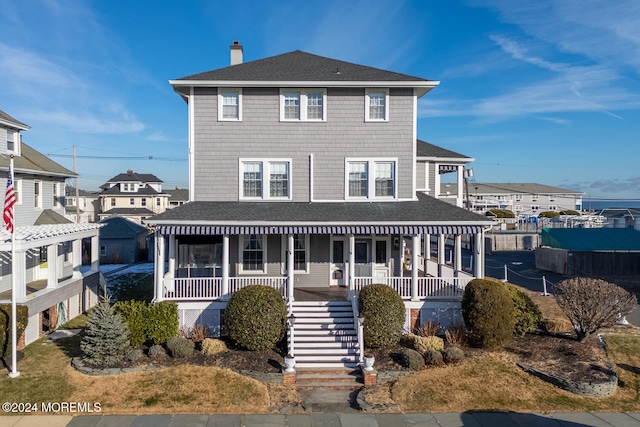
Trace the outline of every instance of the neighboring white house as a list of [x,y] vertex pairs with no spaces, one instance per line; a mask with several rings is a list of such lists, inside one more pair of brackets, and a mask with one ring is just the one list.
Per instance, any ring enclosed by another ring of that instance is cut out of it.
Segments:
[[162,181],[154,175],[137,173],[130,169],[126,173],[122,173],[112,178],[100,187],[102,191],[99,193],[100,205],[100,211],[98,215],[101,220],[110,216],[115,215],[130,219],[138,224],[143,224],[146,218],[167,211],[169,195],[162,190]]
[[65,206],[65,217],[74,222],[79,223],[91,223],[98,222],[98,214],[100,210],[100,203],[98,193],[78,189],[78,200],[76,200],[76,191],[75,187],[67,186],[65,188],[66,199]]
[[[362,358],[362,342],[357,339],[357,292],[370,283],[384,283],[394,288],[406,303],[408,328],[434,317],[445,324],[459,318],[462,292],[471,278],[484,276],[483,232],[491,220],[423,193],[431,185],[429,161],[457,168],[473,159],[447,154],[440,163],[432,153],[421,154],[424,142],[417,140],[417,101],[440,82],[295,51],[243,64],[241,45],[231,45],[231,66],[170,81],[171,85],[186,103],[189,127],[189,202],[145,221],[155,227],[155,301],[170,300],[178,302],[181,326],[190,327],[199,322],[219,333],[222,313],[231,294],[249,284],[263,284],[280,290],[305,337],[295,344],[298,366],[352,365]],[[330,301],[345,315],[344,346],[335,349],[335,336],[326,335],[336,324],[321,321],[309,312],[305,294],[349,295],[349,301]],[[473,272],[462,268],[462,235],[473,238]],[[454,242],[452,263],[445,262],[445,243]],[[294,341],[290,333],[290,353]],[[164,260],[168,251],[168,270]]]
[[[484,213],[491,209],[504,209],[512,211],[517,216],[535,216],[544,211],[554,211],[559,212],[569,210],[581,212],[583,208],[583,197],[584,193],[536,183],[487,183],[469,182],[466,189],[462,189],[464,200],[468,200],[470,209],[479,213]],[[445,192],[458,193],[460,189],[456,184],[441,184],[441,193]]]
[[[100,279],[98,253],[98,224],[75,224],[64,217],[65,209],[65,179],[76,176],[73,172],[58,164],[23,142],[21,133],[30,128],[0,110],[0,171],[4,177],[2,181],[5,187],[10,163],[10,155],[14,155],[14,181],[17,202],[14,208],[15,226],[15,259],[12,255],[12,235],[3,227],[0,232],[0,304],[10,304],[12,296],[12,280],[15,275],[17,282],[17,304],[27,306],[29,313],[28,325],[21,342],[26,345],[70,319],[85,311],[98,302]],[[83,268],[83,255],[87,265]]]

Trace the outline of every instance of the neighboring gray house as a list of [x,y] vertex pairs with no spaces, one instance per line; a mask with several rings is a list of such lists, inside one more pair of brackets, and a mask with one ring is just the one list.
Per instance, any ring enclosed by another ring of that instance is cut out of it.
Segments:
[[[98,224],[75,224],[65,218],[64,196],[65,180],[75,176],[73,172],[51,160],[22,141],[22,133],[30,128],[0,110],[0,169],[3,195],[6,187],[10,156],[14,155],[14,183],[17,202],[14,208],[15,228],[15,259],[12,259],[12,236],[4,227],[0,229],[0,304],[11,303],[12,283],[15,277],[17,289],[16,298],[18,304],[27,306],[29,313],[28,325],[21,340],[24,345],[29,344],[66,321],[85,311],[97,303],[100,278],[98,256]],[[88,265],[83,268],[83,251],[85,251]]]
[[98,193],[78,189],[78,200],[76,200],[76,188],[71,186],[66,186],[65,189],[66,200],[65,207],[65,217],[74,222],[81,223],[93,223],[98,221],[98,214],[100,211],[100,205]]
[[148,229],[128,219],[114,215],[99,222],[104,225],[100,230],[100,260],[101,264],[130,264],[147,259],[147,241]]
[[[470,279],[484,276],[483,232],[492,221],[425,194],[416,172],[418,163],[417,100],[437,86],[437,82],[297,51],[244,63],[240,44],[231,45],[232,66],[169,81],[188,106],[190,202],[147,220],[156,229],[155,301],[170,300],[178,302],[181,327],[202,323],[219,333],[221,314],[230,295],[246,285],[261,284],[278,288],[289,305],[289,314],[296,317],[296,359],[299,366],[353,365],[361,360],[363,344],[357,340],[357,292],[368,283],[384,283],[394,288],[406,302],[408,328],[432,317],[446,324],[459,317],[461,294]],[[335,336],[327,335],[339,323],[311,315],[305,295],[321,293],[328,300],[342,294],[351,296],[349,300],[323,303],[343,312],[344,343],[335,348]],[[473,236],[474,271],[462,270],[461,235]],[[454,262],[447,265],[444,256],[446,241],[454,242]],[[456,166],[470,159],[463,157],[451,160]],[[294,343],[291,334],[289,352],[294,353]],[[168,269],[162,261],[168,251]],[[437,251],[437,257],[422,256]],[[431,236],[438,241],[432,249]]]
[[[583,204],[582,199],[584,193],[536,183],[487,183],[469,182],[467,188],[470,209],[479,213],[484,213],[491,209],[506,209],[521,217],[535,216],[544,211],[559,211],[569,210],[582,211]],[[447,192],[458,193],[459,189],[456,184],[441,184],[441,193]],[[464,199],[467,200],[467,194]]]
[[169,195],[168,208],[171,209],[176,207],[181,206],[189,201],[189,189],[181,189],[176,187],[174,190],[164,190]]
[[112,178],[100,187],[102,191],[99,193],[100,209],[99,218],[102,219],[115,215],[127,218],[139,224],[143,224],[145,219],[156,214],[167,211],[169,195],[162,190],[162,181],[153,174],[146,174],[136,173],[129,169],[126,173],[122,173]]

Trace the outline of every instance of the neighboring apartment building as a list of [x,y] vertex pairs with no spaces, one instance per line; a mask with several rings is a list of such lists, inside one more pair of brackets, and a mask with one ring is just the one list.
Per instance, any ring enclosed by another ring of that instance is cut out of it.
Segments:
[[[155,228],[156,300],[178,301],[181,327],[202,323],[216,333],[220,330],[221,314],[230,295],[246,285],[261,284],[279,289],[307,338],[296,344],[297,366],[352,365],[362,359],[362,342],[357,340],[357,291],[369,283],[386,283],[398,291],[407,306],[407,328],[433,317],[446,324],[460,317],[460,298],[468,280],[484,275],[483,235],[488,219],[422,193],[430,173],[425,164],[437,156],[420,155],[417,137],[417,100],[437,86],[438,82],[295,51],[243,64],[241,46],[231,45],[232,66],[170,81],[171,85],[188,105],[190,202],[147,220]],[[325,343],[335,324],[317,323],[307,311],[304,292],[338,294],[342,290],[352,298],[339,308],[351,322],[345,331],[343,347],[336,349]],[[472,272],[462,270],[461,235],[472,236],[474,265]],[[454,262],[447,265],[444,256],[446,241],[454,241]],[[464,164],[468,157],[447,156],[443,163]],[[163,261],[168,251],[168,270]],[[293,352],[291,333],[289,352]]]
[[81,223],[94,223],[98,221],[98,214],[100,211],[100,203],[98,193],[78,189],[77,200],[76,199],[76,188],[71,186],[66,186],[65,189],[66,200],[65,205],[65,217],[74,222]]
[[[5,187],[10,163],[10,156],[14,155],[14,183],[16,194],[16,203],[14,207],[15,229],[15,258],[12,254],[12,235],[4,227],[0,231],[0,303],[7,304],[11,302],[14,276],[17,288],[16,299],[17,303],[28,307],[29,316],[28,325],[21,342],[28,344],[97,303],[100,280],[98,253],[98,224],[76,224],[64,218],[65,180],[76,175],[23,142],[21,133],[30,128],[0,110],[0,171],[5,178],[1,181]],[[82,267],[84,257],[87,267]]]
[[102,191],[99,193],[100,205],[100,211],[98,215],[101,220],[110,216],[115,215],[127,218],[139,224],[143,224],[145,219],[155,214],[161,213],[167,210],[168,206],[169,195],[162,190],[162,181],[153,174],[144,174],[136,173],[129,169],[126,173],[122,173],[112,178],[100,187]]
[[[555,211],[574,210],[580,212],[583,208],[583,193],[536,183],[486,183],[470,182],[467,186],[467,191],[463,190],[465,199],[469,201],[470,209],[479,213],[485,213],[491,209],[505,209],[514,212],[517,216],[524,217],[536,216],[542,211]],[[441,184],[441,192],[458,192],[458,186],[454,184]]]

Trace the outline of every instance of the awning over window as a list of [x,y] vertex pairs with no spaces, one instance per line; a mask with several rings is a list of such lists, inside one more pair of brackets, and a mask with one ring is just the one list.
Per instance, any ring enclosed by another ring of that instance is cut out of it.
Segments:
[[398,225],[380,226],[313,226],[301,225],[299,226],[162,226],[158,228],[160,234],[169,235],[220,235],[273,234],[341,234],[376,235],[399,234],[405,235],[420,234],[473,234],[478,233],[482,230],[482,226],[445,226],[441,225],[421,226],[402,226]]

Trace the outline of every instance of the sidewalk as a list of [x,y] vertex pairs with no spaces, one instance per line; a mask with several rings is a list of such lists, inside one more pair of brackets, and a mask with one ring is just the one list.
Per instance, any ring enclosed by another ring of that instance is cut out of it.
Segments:
[[34,427],[38,426],[57,427],[67,426],[72,427],[175,427],[181,426],[200,427],[224,426],[229,427],[278,427],[282,426],[297,427],[317,426],[332,427],[381,427],[392,426],[489,427],[515,426],[574,427],[582,426],[607,427],[640,427],[640,413],[551,413],[547,414],[506,412],[466,412],[462,413],[408,413],[404,414],[370,413],[326,413],[290,414],[200,415],[195,414],[173,415],[93,415],[72,417],[65,415],[5,416],[0,417],[0,427]]

